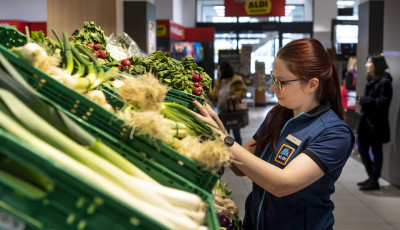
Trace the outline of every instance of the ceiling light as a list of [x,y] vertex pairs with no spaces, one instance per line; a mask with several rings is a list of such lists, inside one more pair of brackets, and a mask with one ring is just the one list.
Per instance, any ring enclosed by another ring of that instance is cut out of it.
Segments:
[[213,6],[213,9],[216,10],[225,10],[225,6]]
[[337,1],[337,6],[351,6],[355,4],[354,1],[345,1],[341,0],[343,1]]

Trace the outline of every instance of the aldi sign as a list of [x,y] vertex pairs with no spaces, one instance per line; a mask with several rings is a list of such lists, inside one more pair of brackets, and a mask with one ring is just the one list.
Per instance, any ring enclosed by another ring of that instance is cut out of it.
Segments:
[[285,16],[285,0],[265,0],[259,1],[249,0],[245,1],[241,0],[225,0],[225,16],[229,17],[248,16],[258,17],[281,16]]

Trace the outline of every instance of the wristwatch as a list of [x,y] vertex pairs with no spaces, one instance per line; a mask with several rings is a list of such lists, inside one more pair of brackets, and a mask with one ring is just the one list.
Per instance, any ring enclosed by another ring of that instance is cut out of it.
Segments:
[[233,145],[235,141],[231,136],[226,136],[224,139],[224,143],[229,147],[233,146]]

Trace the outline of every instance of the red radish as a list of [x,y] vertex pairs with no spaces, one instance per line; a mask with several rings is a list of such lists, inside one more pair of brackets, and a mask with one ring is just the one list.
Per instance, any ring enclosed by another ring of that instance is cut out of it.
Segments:
[[122,65],[125,66],[130,66],[131,65],[131,61],[127,59],[123,59],[121,62]]
[[194,82],[194,86],[196,87],[200,87],[200,83],[198,82]]
[[202,91],[202,88],[200,87],[195,87],[193,90],[193,94],[196,95],[201,95]]
[[95,44],[93,47],[94,51],[95,49],[96,51],[101,49],[100,44]]
[[106,59],[107,57],[107,55],[106,51],[102,50],[100,50],[99,53],[99,57],[103,59]]
[[195,74],[193,77],[193,81],[198,82],[202,81],[201,80],[201,75],[199,74]]
[[194,75],[196,74],[192,71],[191,70],[190,75]]
[[93,55],[97,58],[100,54],[98,51],[93,51]]
[[86,44],[87,46],[93,49],[94,45],[93,43],[90,43]]
[[69,41],[72,41],[74,39],[71,37],[70,36]]
[[119,65],[118,66],[119,71],[122,71],[122,67],[123,66]]

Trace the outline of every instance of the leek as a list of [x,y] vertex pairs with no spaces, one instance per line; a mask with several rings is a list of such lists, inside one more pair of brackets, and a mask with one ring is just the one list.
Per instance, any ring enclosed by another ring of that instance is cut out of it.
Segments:
[[[166,197],[160,196],[164,193],[157,190],[165,189],[162,185],[151,191],[144,181],[138,179],[134,179],[123,171],[107,161],[85,148],[77,144],[59,132],[29,109],[12,94],[4,90],[0,90],[0,96],[4,104],[9,110],[9,114],[13,114],[18,118],[25,117],[19,120],[29,131],[22,131],[23,135],[19,132],[23,127],[11,119],[3,112],[5,109],[0,112],[0,126],[27,143],[34,144],[39,137],[50,144],[52,149],[46,149],[52,153],[56,147],[58,151],[64,152],[76,160],[84,164],[102,175],[106,179],[110,181],[131,196],[143,201],[141,202],[135,201],[139,207],[144,202],[153,207],[151,210],[161,209],[166,211],[157,211],[157,218],[164,216],[168,223],[173,224],[175,229],[198,229],[198,219],[199,213],[173,206],[170,200]],[[33,134],[25,134],[32,132],[38,137],[32,138]],[[146,188],[144,192],[140,188]],[[150,210],[150,208],[145,209]]]
[[208,124],[201,120],[185,107],[179,104],[171,102],[162,102],[161,112],[165,117],[170,119],[176,121],[180,122],[184,124],[191,130],[196,133],[196,135],[206,139],[214,139],[214,136],[218,134],[212,131],[210,127],[206,126]]
[[74,67],[73,57],[71,49],[71,45],[69,40],[68,35],[65,31],[63,34],[63,35],[65,51],[64,54],[65,64],[65,68],[64,68],[69,75],[71,75],[73,71]]

